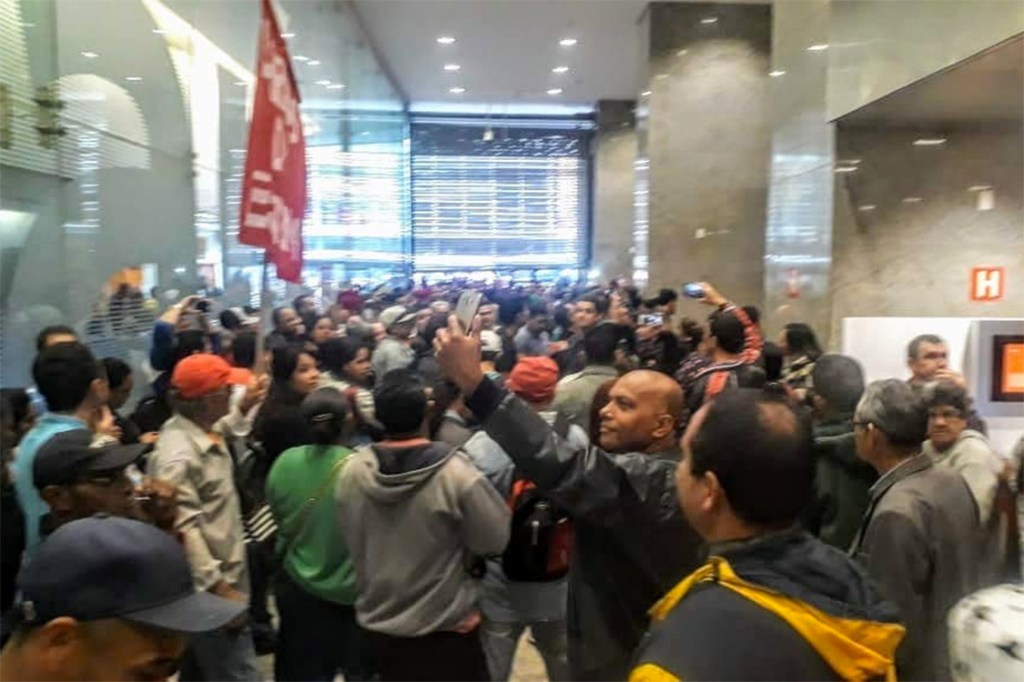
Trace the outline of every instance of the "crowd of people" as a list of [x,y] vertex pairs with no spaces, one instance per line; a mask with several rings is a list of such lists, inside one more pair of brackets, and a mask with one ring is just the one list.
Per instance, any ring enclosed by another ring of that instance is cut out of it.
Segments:
[[424,287],[367,294],[345,290],[326,308],[311,294],[273,310],[268,330],[252,309],[213,310],[208,300],[188,296],[157,317],[148,362],[156,376],[129,412],[137,372],[117,357],[97,358],[72,327],[48,327],[39,334],[31,387],[3,390],[3,638],[0,679],[262,680],[258,656],[272,653],[277,680],[509,680],[518,644],[528,629],[551,680],[822,679],[1020,679],[1024,668],[1023,590],[1016,501],[1022,490],[1020,459],[996,454],[943,338],[925,334],[908,342],[909,376],[870,383],[856,358],[824,352],[809,325],[789,323],[775,343],[763,339],[760,310],[731,302],[708,282],[699,284],[707,319],[678,318],[676,292],[666,289],[645,300],[632,286],[480,288],[481,301],[469,326],[455,314],[464,286]]

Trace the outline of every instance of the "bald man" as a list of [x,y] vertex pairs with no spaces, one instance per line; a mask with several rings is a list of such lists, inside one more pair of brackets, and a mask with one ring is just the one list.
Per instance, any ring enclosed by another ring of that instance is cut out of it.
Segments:
[[574,557],[569,576],[568,624],[570,680],[610,680],[627,678],[634,650],[648,627],[647,610],[675,583],[698,566],[699,539],[683,518],[676,497],[675,473],[680,457],[678,439],[684,398],[677,382],[662,374],[644,370],[627,373],[612,386],[609,403],[600,413],[600,446],[579,447],[558,438],[546,421],[519,399],[485,378],[481,371],[479,341],[463,333],[454,316],[448,329],[439,331],[435,344],[440,369],[462,390],[466,403],[490,436],[514,461],[518,470],[575,517]]

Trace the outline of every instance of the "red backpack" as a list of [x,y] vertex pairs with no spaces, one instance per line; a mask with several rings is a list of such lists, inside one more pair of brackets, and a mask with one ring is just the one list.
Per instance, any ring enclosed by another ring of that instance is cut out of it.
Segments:
[[558,580],[568,573],[573,534],[573,523],[568,514],[559,508],[538,490],[532,482],[518,477],[513,483],[508,502],[512,515],[510,540],[502,556],[502,567],[507,579],[518,582],[546,582]]

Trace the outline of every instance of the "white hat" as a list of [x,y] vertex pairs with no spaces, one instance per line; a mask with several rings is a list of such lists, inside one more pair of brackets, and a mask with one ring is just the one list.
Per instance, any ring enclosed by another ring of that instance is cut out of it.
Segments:
[[378,321],[383,325],[386,330],[397,324],[414,321],[417,316],[413,313],[408,313],[405,307],[401,306],[393,306],[384,310],[379,316]]
[[495,353],[500,354],[503,348],[500,336],[492,330],[480,330],[481,351],[484,353]]

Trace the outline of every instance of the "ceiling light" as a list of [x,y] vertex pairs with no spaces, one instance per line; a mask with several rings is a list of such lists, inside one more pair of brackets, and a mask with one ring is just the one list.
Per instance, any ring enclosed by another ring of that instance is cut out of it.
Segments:
[[650,90],[646,90],[641,93],[641,97],[649,97],[652,93],[652,91]]
[[714,24],[718,22],[718,17],[707,17],[702,19],[701,19],[700,23],[705,25],[709,25]]
[[305,62],[309,61],[309,58],[303,55],[296,55],[292,57],[293,60],[299,62]]
[[364,131],[359,134],[362,136],[368,136],[372,133],[369,131]]
[[873,204],[865,204],[858,207],[858,210],[862,212],[868,212],[873,211],[878,207]]
[[163,29],[152,29],[152,33],[156,34],[163,35],[168,33],[169,32]]
[[447,36],[437,37],[437,43],[444,45],[454,44],[457,40],[453,37]]
[[558,74],[563,74],[569,71],[569,66],[557,66],[552,69],[552,72]]
[[249,85],[246,81],[235,81],[234,85],[241,87],[245,87]]
[[968,188],[968,191],[972,192],[976,192],[989,190],[993,188],[989,185],[973,185]]
[[143,78],[138,76],[129,76],[125,78],[126,81],[135,82],[139,82],[143,80]]
[[80,53],[82,57],[89,59],[94,59],[100,56],[98,53],[89,51],[84,51]]
[[329,90],[338,90],[343,89],[346,87],[344,84],[336,83],[337,84],[332,84],[327,86],[328,91]]
[[840,159],[837,163],[841,165],[850,165],[855,166],[861,163],[861,159],[857,158],[851,159]]
[[308,60],[307,62],[307,66],[316,67],[314,66],[318,66],[322,63],[318,60]]
[[769,76],[773,78],[777,78],[782,76],[786,74],[786,70],[777,69],[769,72]]
[[827,44],[815,44],[805,48],[809,51],[815,52],[827,50],[830,46]]
[[553,96],[560,95],[564,91],[560,88],[552,88],[547,90],[547,94]]
[[850,173],[855,172],[859,169],[855,166],[839,166],[834,169],[834,173]]
[[318,85],[325,86],[329,86],[331,83],[331,81],[327,79],[317,80],[316,83]]
[[688,53],[688,49],[681,49],[676,52],[677,56],[683,56]]
[[946,138],[921,138],[914,141],[913,144],[915,146],[938,146],[942,145],[946,143]]
[[922,197],[914,196],[909,196],[902,199],[902,203],[907,204],[911,204],[920,203],[924,200]]
[[482,141],[487,142],[491,142],[495,139],[495,135],[493,129],[488,126],[484,131],[482,137]]
[[451,94],[462,94],[466,92],[466,88],[459,86],[455,86],[448,89]]
[[663,74],[659,74],[655,75],[655,79],[661,80],[669,78],[668,74],[661,73]]
[[287,33],[282,33],[281,36],[283,38],[294,38],[296,34],[293,32],[289,32]]
[[455,72],[460,71],[461,67],[459,64],[444,64],[444,70],[450,72]]
[[578,44],[578,40],[575,38],[564,38],[559,41],[559,44],[564,47],[570,47],[574,46]]

